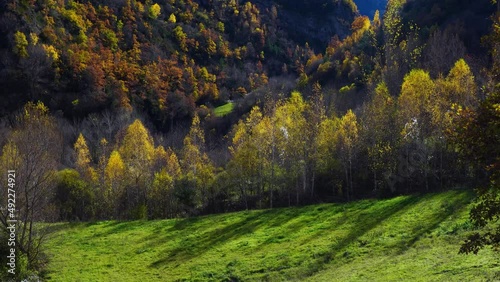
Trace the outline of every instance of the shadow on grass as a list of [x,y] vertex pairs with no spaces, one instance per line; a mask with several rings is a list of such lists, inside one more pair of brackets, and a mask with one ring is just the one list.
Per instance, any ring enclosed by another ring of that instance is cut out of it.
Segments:
[[[154,267],[159,267],[164,264],[173,261],[180,263],[204,254],[208,251],[228,242],[253,233],[260,228],[266,228],[272,237],[262,242],[250,250],[255,251],[265,248],[267,244],[273,243],[275,237],[286,238],[295,233],[310,226],[318,217],[325,216],[325,214],[334,215],[346,210],[370,209],[377,201],[362,201],[348,206],[342,205],[332,205],[324,206],[314,209],[310,207],[274,209],[272,210],[254,211],[235,222],[226,225],[226,226],[198,234],[185,234],[177,233],[177,236],[186,235],[189,237],[182,239],[174,249],[167,249],[162,253],[168,253],[168,255],[156,261],[149,266]],[[143,239],[148,242],[146,247],[158,246],[172,237],[165,234],[164,236],[159,235],[149,236]],[[177,223],[169,230],[186,231],[184,228],[191,229],[191,224],[199,221],[199,219],[186,219]],[[345,217],[341,217],[338,222],[331,223],[338,226],[353,218]],[[394,207],[394,211],[401,207],[402,206]],[[274,231],[273,228],[279,228]],[[387,212],[387,216],[391,215]]]
[[[309,277],[324,269],[333,259],[342,259],[350,247],[354,246],[367,233],[389,220],[397,222],[402,218],[418,213],[419,205],[429,201],[440,207],[424,213],[429,216],[421,222],[404,225],[412,227],[403,230],[408,236],[401,239],[392,247],[397,252],[403,252],[415,244],[421,237],[435,229],[451,215],[470,201],[471,196],[466,193],[453,191],[443,194],[430,194],[422,196],[409,196],[380,201],[368,200],[346,204],[333,204],[295,208],[286,208],[237,213],[226,215],[206,216],[165,221],[132,221],[124,222],[116,221],[92,223],[70,223],[58,224],[53,227],[54,232],[66,229],[92,227],[98,224],[102,226],[97,232],[88,236],[104,236],[133,231],[146,226],[148,235],[133,241],[142,242],[136,246],[142,249],[162,247],[167,242],[176,241],[160,253],[164,256],[149,264],[149,267],[158,268],[173,262],[181,264],[218,248],[227,243],[249,235],[260,229],[266,229],[256,246],[250,246],[244,251],[255,252],[263,250],[271,244],[283,242],[278,237],[286,238],[301,235],[292,245],[296,246],[311,245],[314,240],[325,240],[331,232],[340,229],[347,231],[334,242],[331,242],[327,250],[317,255],[304,256],[300,258],[305,266],[291,265],[285,267],[297,267],[300,277],[289,277],[294,279]],[[391,228],[390,232],[399,232],[396,228]],[[261,268],[267,272],[279,271]],[[222,248],[227,252],[230,250]]]
[[[381,211],[374,217],[365,211],[373,208],[377,201],[366,201],[345,205],[330,206],[324,209],[311,211],[311,207],[277,209],[260,211],[256,211],[235,222],[208,232],[194,235],[181,241],[176,248],[165,251],[168,255],[152,263],[150,267],[159,267],[164,264],[173,261],[180,263],[196,257],[223,244],[254,232],[260,228],[267,228],[282,227],[276,231],[270,231],[272,235],[286,238],[295,233],[310,226],[320,216],[325,216],[325,212],[331,216],[343,212],[348,216],[340,216],[337,221],[330,223],[332,229],[348,222],[357,222],[352,229],[353,231],[336,246],[332,250],[332,254],[348,245],[364,234],[386,218],[407,206],[419,201],[414,197],[409,197]],[[261,243],[251,250],[258,251],[274,241],[274,237]],[[307,240],[312,240],[323,235],[330,230],[324,230],[316,233]],[[189,225],[191,220],[185,220],[176,225],[186,229]],[[153,246],[158,244],[162,238],[157,238],[156,240],[150,241],[148,245]],[[330,259],[321,259],[326,263]],[[363,220],[358,222],[358,218]]]
[[[423,196],[410,196],[390,206],[383,206],[370,213],[362,212],[356,214],[350,221],[356,223],[349,228],[350,232],[343,238],[331,245],[330,250],[317,259],[316,264],[312,264],[310,269],[306,270],[305,277],[311,276],[320,271],[332,260],[340,256],[344,257],[348,257],[347,247],[351,246],[353,243],[360,242],[360,238],[371,230],[375,229],[381,223],[392,218],[405,215],[410,209],[415,208],[420,203],[433,200],[433,198],[442,196],[442,194],[430,194]],[[454,191],[446,194],[450,196],[446,201],[447,204],[443,205],[438,209],[433,211],[430,217],[425,218],[420,224],[414,226],[413,230],[400,230],[410,233],[409,239],[403,239],[392,248],[395,248],[397,253],[402,253],[410,248],[423,236],[434,230],[443,222],[459,209],[463,207],[469,203],[471,199],[471,194]],[[320,233],[313,235],[310,239],[324,235]],[[398,230],[393,231],[398,232]]]
[[[428,224],[423,226],[421,225],[416,226],[413,230],[413,235],[411,239],[407,241],[404,245],[399,246],[399,251],[402,252],[413,246],[421,237],[427,234],[436,229],[446,220],[452,215],[457,212],[463,208],[472,201],[472,193],[465,193],[462,191],[453,191],[448,193],[450,196],[441,204],[440,208],[433,213],[432,217],[427,217]],[[428,198],[432,197],[432,195],[428,195],[423,198],[424,201]],[[436,196],[443,196],[440,194]]]
[[[260,211],[252,212],[240,219],[223,227],[214,229],[203,233],[183,234],[192,236],[183,239],[174,249],[165,251],[170,254],[169,255],[154,262],[149,266],[154,267],[158,267],[165,263],[175,260],[175,261],[180,263],[201,255],[210,250],[215,248],[220,245],[252,233],[259,228],[268,224],[265,219],[268,218],[272,214],[276,214],[277,211],[273,210],[269,210],[265,211]],[[174,226],[173,228],[179,231],[179,226],[182,226],[188,228],[185,222],[181,222],[180,225]],[[148,244],[153,246],[159,242],[156,240],[154,241],[150,241]]]
[[[425,213],[429,215],[419,223],[410,223],[410,228],[403,230],[390,230],[396,233],[400,231],[407,233],[407,237],[400,238],[391,249],[402,253],[415,244],[421,237],[435,229],[450,216],[470,201],[470,195],[462,192],[450,192],[445,194],[430,194],[422,196],[409,196],[383,201],[364,201],[343,205],[332,205],[315,209],[309,207],[255,211],[240,218],[236,221],[221,227],[206,232],[187,234],[193,222],[197,223],[200,219],[187,219],[176,223],[172,229],[182,232],[176,235],[187,235],[172,249],[166,249],[164,257],[152,263],[149,267],[159,267],[170,262],[182,263],[199,256],[224,244],[250,234],[262,227],[269,231],[270,238],[261,242],[256,247],[250,247],[247,251],[256,252],[266,248],[271,243],[281,243],[280,238],[288,238],[307,228],[312,228],[310,236],[305,236],[297,246],[309,245],[314,240],[323,238],[337,229],[347,230],[347,234],[339,238],[331,244],[328,250],[314,257],[304,255],[304,259],[310,258],[315,262],[309,263],[299,271],[301,276],[308,277],[320,271],[335,258],[349,257],[348,249],[358,242],[366,234],[388,220],[394,219],[397,223],[400,217],[418,215],[419,205],[431,202],[440,207]],[[152,246],[165,239],[165,235],[153,239],[148,243]],[[317,231],[318,221],[322,221],[321,227],[326,227]],[[444,200],[434,197],[446,197]]]

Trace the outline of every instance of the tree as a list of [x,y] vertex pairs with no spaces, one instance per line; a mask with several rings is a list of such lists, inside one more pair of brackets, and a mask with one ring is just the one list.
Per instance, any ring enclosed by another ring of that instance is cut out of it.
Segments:
[[474,80],[474,76],[466,62],[462,58],[455,63],[446,78],[438,78],[436,81],[436,89],[431,97],[433,102],[430,109],[433,133],[433,141],[436,145],[436,150],[439,160],[439,178],[441,187],[443,187],[445,178],[447,174],[453,173],[452,177],[448,178],[458,180],[463,173],[464,169],[459,166],[460,162],[452,161],[457,158],[454,148],[450,147],[446,132],[453,129],[456,125],[452,119],[452,104],[455,108],[460,107],[472,109],[476,108],[478,103],[477,92],[477,88]]
[[307,105],[304,101],[300,93],[296,92],[292,92],[291,97],[281,106],[276,109],[276,122],[282,135],[278,138],[279,146],[283,150],[286,169],[290,173],[289,178],[291,187],[295,186],[295,191],[296,203],[299,204],[300,198],[300,194],[305,192],[307,188],[307,169],[306,165],[308,149],[307,138],[307,129],[308,125],[304,115]]
[[71,169],[65,169],[57,173],[57,182],[55,194],[55,198],[56,204],[59,210],[59,220],[67,221],[68,220],[81,220],[85,221],[94,217],[94,199],[95,195],[89,184],[82,179],[78,171]]
[[456,103],[463,106],[470,107],[476,107],[478,101],[477,96],[477,87],[474,80],[474,76],[470,68],[464,59],[460,59],[456,61],[453,67],[450,71],[446,79],[448,83],[449,91],[447,97],[452,103]]
[[165,167],[168,174],[174,178],[174,179],[178,179],[180,177],[182,173],[180,164],[177,156],[174,151],[170,148],[168,148],[167,153],[167,158],[168,156],[166,167]]
[[[337,154],[338,138],[339,119],[334,117],[326,118],[322,120],[319,126],[319,132],[318,136],[316,140],[317,144],[317,155],[316,155],[318,171],[322,173],[326,174],[330,176],[330,178],[334,177],[340,165],[339,163],[339,159]],[[336,194],[337,192],[335,183],[330,183],[330,185],[333,189],[333,194]],[[342,192],[339,188],[338,192]]]
[[[137,119],[127,128],[125,136],[118,151],[123,159],[129,178],[129,184],[130,186],[127,190],[127,203],[129,208],[132,213],[143,211],[147,206],[147,191],[151,181],[153,161],[154,161],[154,146],[153,139],[140,120]],[[135,214],[135,216],[141,217],[145,214]]]
[[83,177],[86,181],[91,182],[97,182],[97,175],[94,169],[91,165],[91,155],[84,137],[81,132],[74,145],[74,149],[76,153],[76,167],[78,171]]
[[125,185],[126,172],[126,168],[124,163],[118,151],[114,150],[111,154],[106,165],[104,173],[104,178],[105,192],[103,196],[105,201],[106,210],[110,211],[114,210],[114,214],[118,216],[120,201],[124,193]]
[[470,218],[474,225],[481,228],[480,231],[475,232],[467,237],[460,250],[461,253],[476,253],[486,245],[490,245],[497,249],[500,247],[500,226],[492,226],[488,229],[485,227],[498,220],[500,216],[500,150],[498,144],[500,144],[500,88],[497,84],[494,91],[487,96],[486,100],[482,103],[477,111],[473,111],[469,109],[458,107],[455,118],[458,125],[452,135],[461,152],[463,157],[470,161],[472,161],[487,172],[488,179],[482,183],[476,190],[477,194],[476,204],[472,209],[470,213]]
[[395,116],[396,110],[396,104],[394,100],[389,94],[387,87],[383,81],[375,88],[372,99],[367,106],[362,117],[362,125],[360,135],[362,135],[368,152],[369,168],[373,172],[374,186],[374,191],[378,192],[381,185],[382,176],[386,173],[390,173],[394,172],[394,158],[393,154],[397,144],[397,137]]
[[353,196],[353,183],[352,170],[353,162],[356,156],[358,148],[359,134],[358,125],[356,115],[351,111],[353,110],[349,110],[340,120],[338,130],[338,137],[339,153],[340,159],[343,165],[346,179],[346,195],[348,200],[351,200]]
[[160,8],[159,4],[155,3],[156,4],[151,5],[148,10],[148,14],[149,18],[153,19],[157,19],[158,17],[161,13],[161,6]]
[[434,77],[440,74],[445,74],[459,58],[463,57],[467,50],[457,34],[448,30],[442,31],[438,28],[431,36],[428,41],[427,46],[424,51],[424,65]]
[[154,218],[159,218],[172,217],[176,215],[176,210],[173,192],[173,186],[174,182],[173,178],[169,175],[165,169],[160,170],[162,171],[155,173],[151,191],[148,195],[149,198],[148,203],[149,217]]
[[176,17],[174,13],[170,14],[170,15],[168,19],[168,22],[172,23],[176,23],[177,19],[176,21]]
[[372,22],[372,26],[376,31],[381,25],[380,14],[379,10],[376,10],[374,14],[373,20]]
[[[50,117],[46,106],[42,102],[34,103],[30,102],[26,104],[17,116],[16,128],[8,138],[8,142],[3,149],[1,161],[3,171],[14,170],[17,177],[15,182],[16,190],[16,209],[17,229],[16,247],[27,259],[28,269],[36,269],[38,265],[45,233],[37,223],[41,221],[50,220],[52,215],[51,210],[50,199],[53,194],[54,181],[56,180],[56,170],[61,156],[62,140],[57,130],[54,118]],[[2,206],[0,210],[0,218],[3,228],[7,228],[7,218],[6,209]],[[7,193],[6,189],[2,189],[1,193]],[[6,179],[2,179],[2,183],[7,183]],[[2,174],[2,178],[7,176]]]
[[320,133],[320,126],[322,121],[326,118],[326,114],[325,107],[323,99],[323,94],[319,82],[316,82],[313,86],[313,94],[310,100],[310,106],[306,108],[305,116],[308,123],[307,130],[308,146],[306,147],[307,151],[308,158],[307,163],[307,169],[311,172],[310,197],[313,197],[315,192],[315,184],[316,170],[318,166],[318,160],[321,156],[318,156],[318,144],[316,141]]
[[13,52],[18,55],[22,58],[28,57],[27,46],[28,48],[28,42],[25,34],[19,31],[16,31],[15,35],[14,33],[14,40],[15,44]]
[[[487,172],[488,179],[479,185],[476,190],[477,194],[476,204],[470,212],[470,219],[480,230],[470,235],[461,246],[460,253],[476,253],[488,244],[498,250],[500,246],[500,225],[490,225],[497,222],[500,215],[500,148],[497,144],[500,144],[500,85],[498,81],[500,74],[500,14],[498,10],[493,19],[493,32],[485,39],[490,43],[493,62],[491,77],[495,84],[485,99],[476,110],[457,106],[454,117],[454,121],[457,125],[454,130],[449,132],[464,159],[471,161]],[[483,228],[489,225],[489,229]],[[500,2],[497,3],[500,8]]]
[[193,119],[190,131],[184,140],[184,146],[182,152],[182,165],[184,176],[184,184],[188,186],[187,189],[193,191],[195,195],[194,207],[186,207],[191,208],[199,207],[208,202],[210,189],[214,178],[215,169],[208,156],[204,151],[205,142],[204,133],[200,125],[199,117],[196,114]]
[[428,124],[426,118],[428,118],[426,115],[430,108],[430,99],[435,89],[434,83],[427,72],[418,69],[416,70],[412,70],[409,74],[405,76],[401,90],[401,94],[398,100],[399,112],[400,117],[403,124],[407,123],[413,119],[417,119],[420,124]]
[[[432,107],[431,98],[435,90],[435,83],[430,77],[429,73],[422,70],[417,69],[411,71],[405,78],[401,90],[401,95],[398,99],[398,107],[399,127],[401,131],[402,150],[401,154],[405,159],[405,164],[401,164],[407,170],[402,174],[407,178],[411,177],[414,172],[419,171],[423,173],[423,178],[426,190],[429,188],[428,181],[429,166],[428,161],[432,156],[434,143],[432,139],[432,133],[434,129],[432,127],[431,115]],[[411,181],[407,186],[408,192],[411,187]]]
[[262,113],[258,107],[254,107],[245,121],[240,121],[235,127],[233,131],[232,145],[229,148],[232,158],[228,165],[228,172],[233,181],[233,185],[239,188],[240,198],[244,202],[245,210],[249,208],[248,198],[259,190],[261,195],[262,181],[263,174],[261,169],[259,148],[257,132],[253,129],[262,121]]

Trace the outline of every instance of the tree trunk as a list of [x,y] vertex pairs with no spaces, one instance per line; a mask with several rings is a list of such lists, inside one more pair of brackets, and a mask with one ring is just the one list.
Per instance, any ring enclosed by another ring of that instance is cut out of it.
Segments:
[[306,185],[307,181],[306,183],[307,179],[306,180],[307,172],[307,166],[304,165],[303,170],[303,185],[302,183],[303,189],[304,194],[306,191]]
[[349,194],[349,184],[348,169],[347,167],[344,168],[346,180],[346,195],[347,201],[350,201]]
[[352,161],[350,157],[349,162],[349,175],[350,191],[350,198],[352,198],[353,194],[353,188],[352,171]]
[[290,189],[287,189],[288,193],[288,206],[291,207],[291,196]]
[[314,192],[315,180],[315,171],[313,170],[311,178],[311,198],[315,197],[314,196]]
[[299,186],[299,180],[297,177],[296,184],[296,204],[298,207],[299,203],[299,195],[300,191]]
[[[440,190],[443,190],[443,147],[445,146],[441,146],[440,151]],[[500,2],[499,0],[498,2]]]

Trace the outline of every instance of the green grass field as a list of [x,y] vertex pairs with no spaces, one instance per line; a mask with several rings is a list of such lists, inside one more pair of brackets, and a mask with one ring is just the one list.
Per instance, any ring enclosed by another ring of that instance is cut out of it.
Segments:
[[458,255],[459,246],[464,237],[472,228],[468,220],[468,213],[472,196],[470,192],[450,191],[422,196],[404,196],[386,200],[367,200],[346,204],[325,204],[303,207],[241,212],[184,219],[149,221],[78,223],[73,224],[63,223],[57,225],[47,244],[50,260],[45,276],[50,281],[329,281],[483,281],[500,280],[500,256],[488,248],[475,255]]
[[221,117],[226,115],[232,112],[233,108],[234,108],[234,104],[231,102],[229,102],[225,104],[214,109],[214,113],[217,117]]

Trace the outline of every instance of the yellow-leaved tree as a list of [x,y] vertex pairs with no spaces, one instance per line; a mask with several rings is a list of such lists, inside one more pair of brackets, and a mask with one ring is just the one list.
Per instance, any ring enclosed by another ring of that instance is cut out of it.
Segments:
[[132,217],[143,218],[147,216],[147,192],[152,180],[152,169],[154,158],[155,149],[153,139],[148,131],[144,126],[140,120],[137,119],[127,128],[125,136],[118,151],[123,159],[126,169],[128,178],[126,205]]
[[359,127],[356,115],[351,111],[353,110],[349,110],[340,120],[338,130],[337,132],[338,136],[337,140],[338,140],[339,151],[338,152],[341,162],[343,166],[346,179],[346,195],[348,200],[352,199],[354,189],[353,184],[352,171],[353,163],[359,148]]
[[[431,139],[433,130],[431,117],[432,115],[432,108],[431,97],[436,89],[435,84],[428,72],[419,69],[415,69],[405,76],[401,90],[401,94],[398,100],[398,109],[399,125],[401,129],[401,154],[406,164],[400,164],[404,169],[399,172],[408,180],[419,173],[423,173],[422,177],[418,177],[419,180],[424,180],[426,188],[428,188],[428,179],[429,167],[428,162],[433,152],[434,143]],[[408,192],[412,185],[416,181],[408,181],[406,187]]]
[[184,195],[183,199],[180,199],[184,206],[184,208],[191,209],[196,207],[200,207],[200,204],[207,203],[209,198],[215,174],[215,169],[208,156],[204,151],[205,142],[204,133],[200,125],[200,118],[196,115],[193,120],[189,134],[184,138],[184,146],[182,152],[182,167],[184,174],[184,179],[180,188],[182,190],[180,194]]
[[77,170],[84,179],[88,182],[95,182],[98,180],[97,174],[95,170],[91,165],[91,156],[84,136],[80,132],[80,134],[76,141],[74,145],[74,149],[76,153],[76,162],[75,160]]
[[[277,138],[279,146],[282,150],[285,162],[285,168],[289,175],[287,178],[290,182],[288,184],[290,188],[295,186],[295,200],[297,204],[300,202],[300,194],[305,193],[307,184],[306,162],[307,162],[309,150],[308,139],[308,124],[305,118],[304,114],[309,105],[306,104],[299,92],[292,92],[290,98],[281,106],[276,109],[275,117],[278,128],[278,133]],[[290,189],[289,192],[289,204],[290,202]]]
[[239,190],[239,197],[244,203],[246,209],[249,209],[248,196],[254,196],[258,193],[260,197],[263,178],[263,167],[261,150],[265,147],[258,144],[259,139],[258,132],[256,132],[257,126],[263,118],[260,109],[256,106],[251,111],[248,117],[245,121],[240,120],[233,130],[232,144],[229,149],[233,157],[228,165],[228,172],[232,181],[231,185]]
[[125,165],[118,151],[114,150],[111,154],[109,158],[104,171],[105,195],[104,194],[105,201],[105,205],[109,211],[114,210],[115,216],[118,216],[120,211],[119,208],[120,200],[124,197],[125,182],[126,170]]
[[365,126],[360,128],[364,143],[367,148],[368,153],[369,167],[373,174],[374,184],[374,191],[379,191],[384,182],[382,175],[391,173],[395,171],[394,153],[396,145],[396,139],[397,133],[395,130],[395,122],[396,104],[393,98],[390,96],[389,91],[385,83],[381,81],[374,90],[372,99],[364,110],[361,123]]
[[181,176],[181,169],[176,155],[170,147],[166,151],[163,146],[159,145],[155,150],[154,169],[154,176],[150,193],[148,193],[148,210],[152,218],[157,218],[174,217],[177,213],[177,207],[173,189],[174,181],[178,180]]

